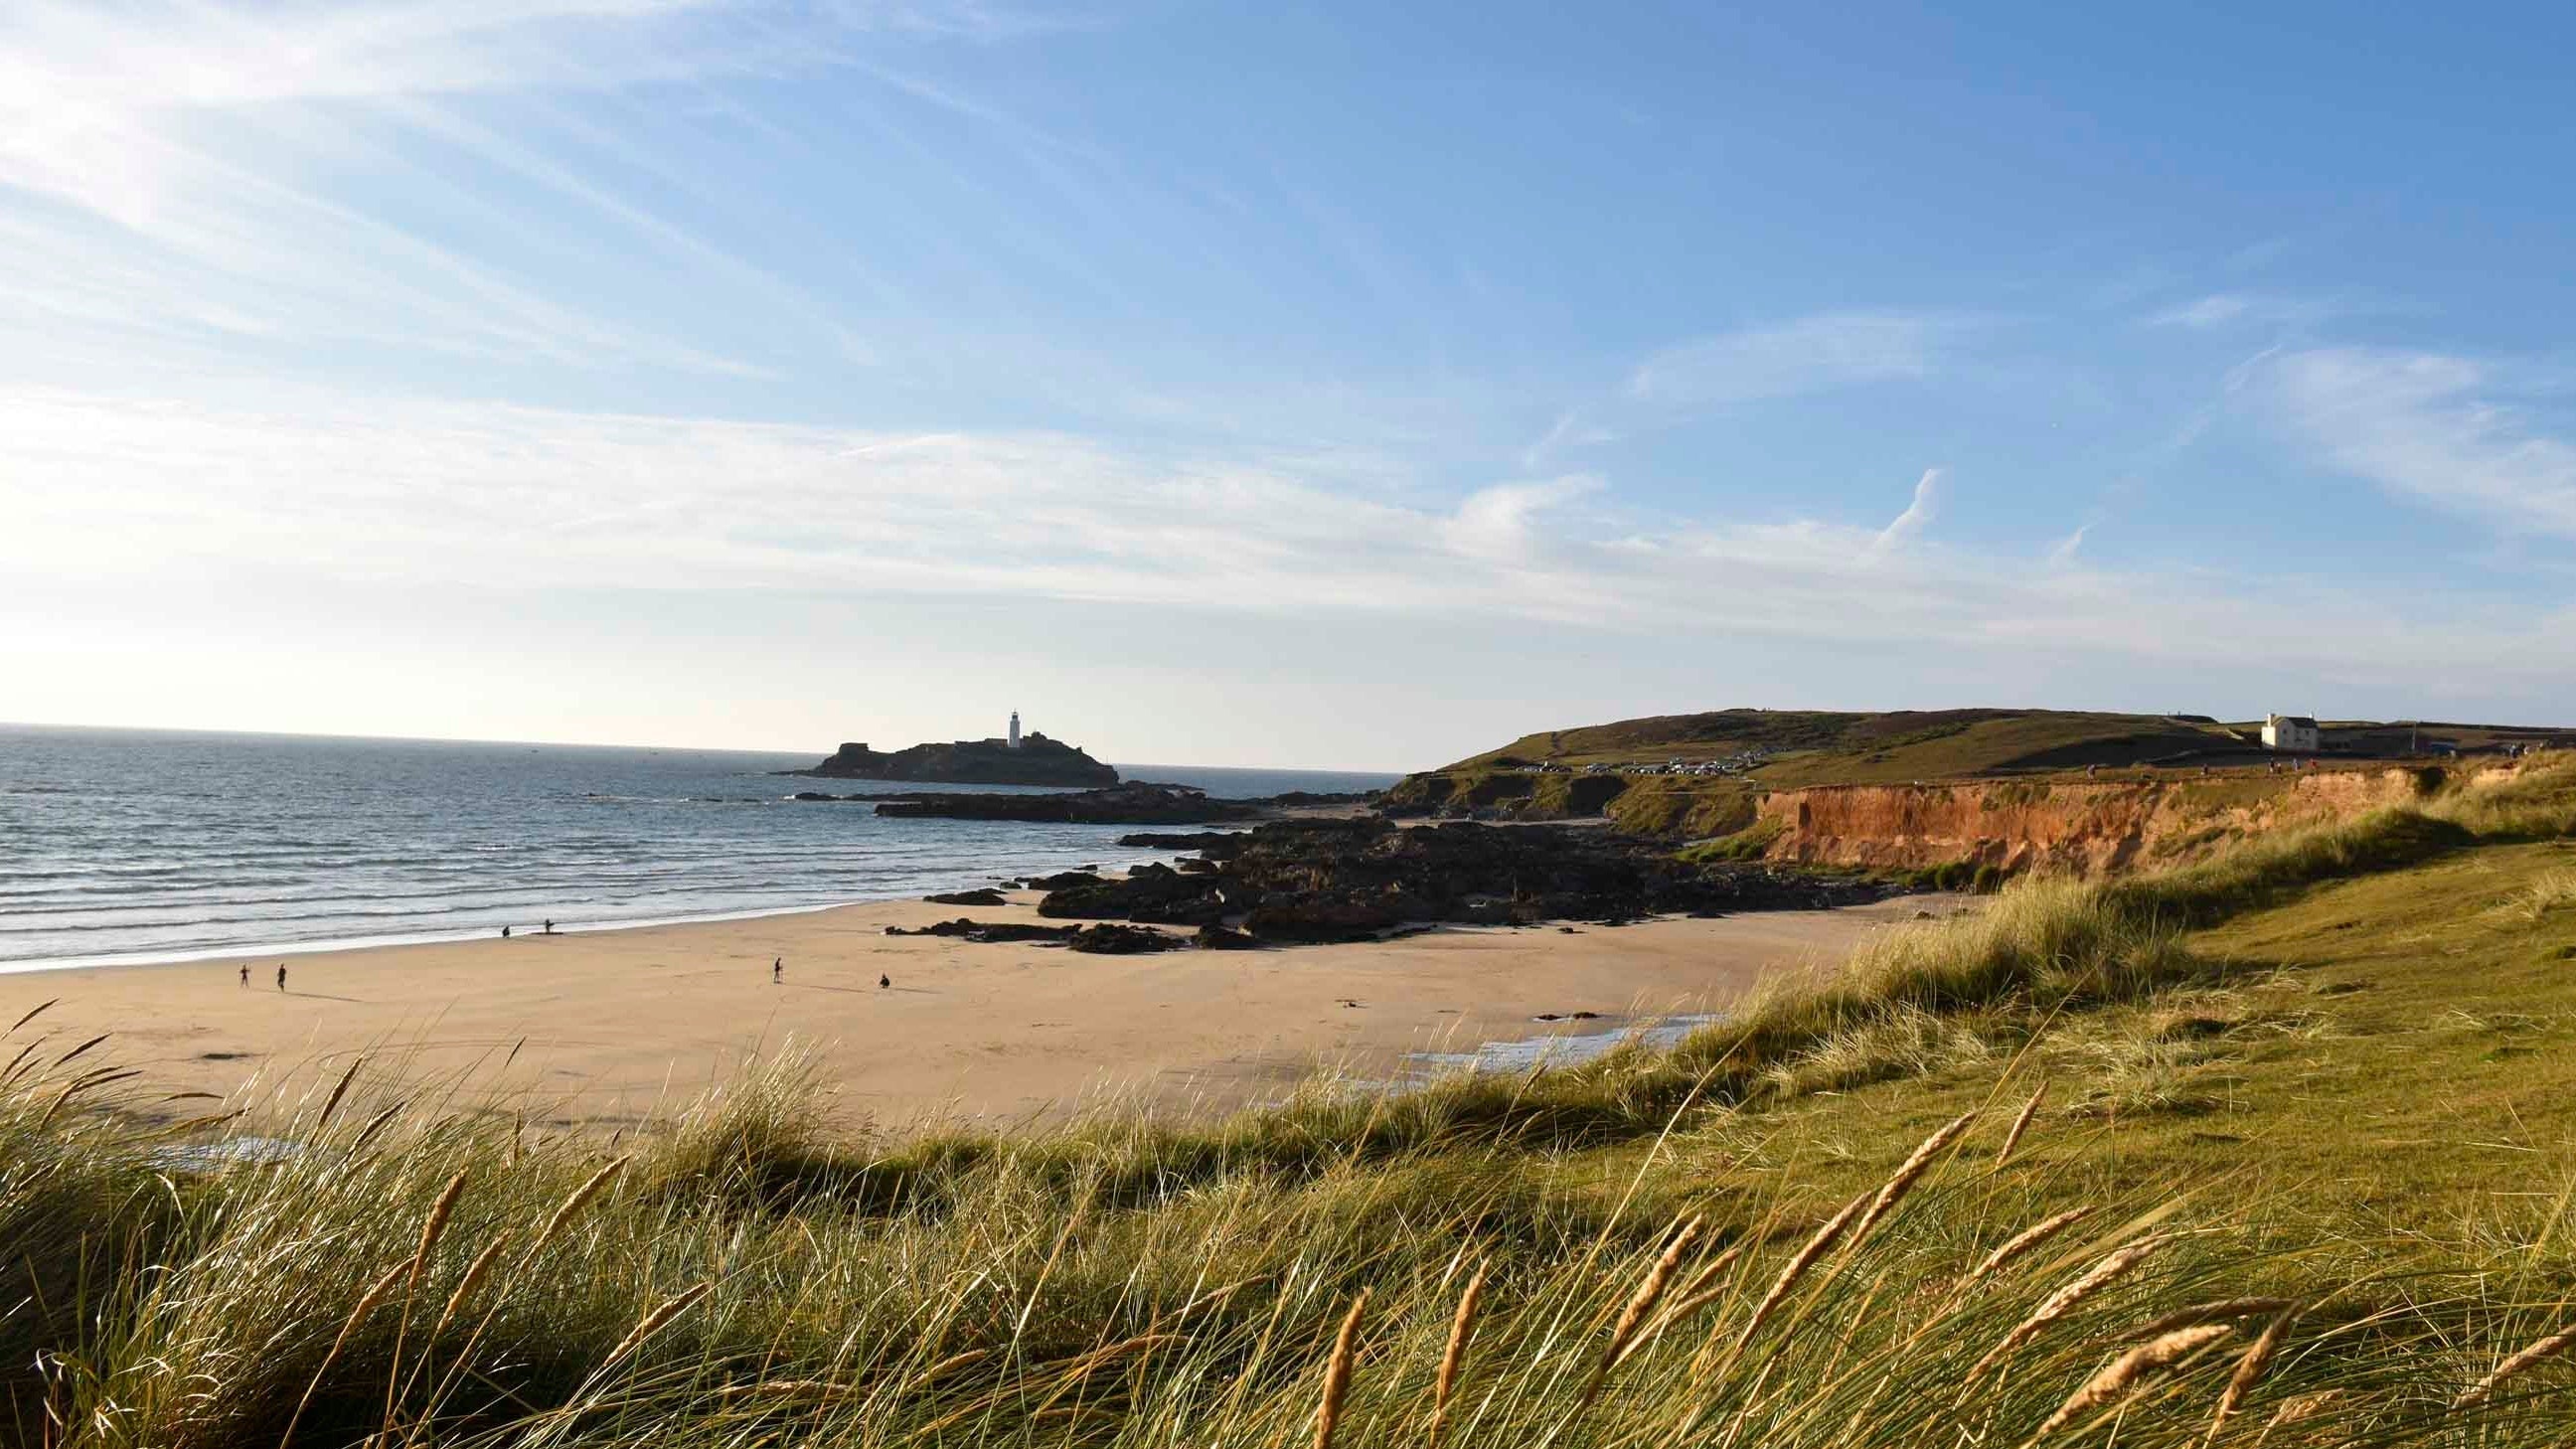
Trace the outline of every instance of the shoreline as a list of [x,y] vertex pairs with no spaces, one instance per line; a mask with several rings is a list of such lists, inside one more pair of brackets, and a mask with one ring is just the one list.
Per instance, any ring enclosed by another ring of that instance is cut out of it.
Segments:
[[[1477,1053],[1487,1044],[1618,1033],[1649,1020],[1726,1007],[1765,974],[1838,959],[1865,935],[1933,903],[1917,896],[1833,909],[1651,919],[1627,926],[1447,927],[1386,942],[1099,957],[1031,943],[987,944],[884,932],[954,918],[960,909],[915,901],[869,902],[717,921],[310,952],[288,957],[289,983],[279,990],[263,956],[68,968],[0,975],[0,1008],[13,1018],[54,997],[41,1028],[71,1040],[112,1032],[95,1056],[142,1072],[153,1093],[209,1092],[237,1108],[303,1089],[364,1053],[406,1082],[442,1081],[463,1098],[519,1097],[534,1122],[635,1125],[688,1086],[728,1081],[749,1058],[796,1041],[836,1091],[836,1114],[891,1130],[933,1123],[1003,1125],[1053,1120],[1111,1100],[1196,1119],[1279,1098],[1321,1069],[1363,1082],[1395,1082],[1422,1070],[1421,1053]],[[1036,922],[1033,892],[976,918]]]
[[[0,977],[78,970],[113,970],[198,964],[227,964],[243,961],[420,946],[442,946],[499,938],[495,928],[479,927],[470,931],[322,938],[306,941],[182,948],[171,952],[120,953],[83,957],[33,958],[0,962]],[[878,897],[852,897],[800,905],[573,924],[558,922],[552,936],[566,936],[755,920],[920,899],[914,895]],[[532,926],[523,932],[514,925],[514,938],[549,934]]]

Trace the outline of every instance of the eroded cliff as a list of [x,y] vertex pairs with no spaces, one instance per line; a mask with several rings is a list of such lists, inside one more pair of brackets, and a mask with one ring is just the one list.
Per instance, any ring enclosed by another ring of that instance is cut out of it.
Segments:
[[2011,872],[2042,868],[2092,874],[2180,860],[2250,831],[2348,818],[2382,807],[2414,801],[2441,782],[2439,770],[2384,768],[2271,775],[2146,780],[1974,781],[1912,785],[1825,786],[1772,792],[1762,797],[1750,832],[1759,832],[1763,855],[1773,860],[1909,871],[1965,862]]

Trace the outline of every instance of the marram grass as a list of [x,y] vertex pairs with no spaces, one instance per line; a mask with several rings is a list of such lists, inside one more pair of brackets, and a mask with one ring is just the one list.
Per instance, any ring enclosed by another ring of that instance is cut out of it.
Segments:
[[[1512,1159],[1465,1140],[1307,1176],[1255,1170],[1190,1183],[1155,1201],[1028,1171],[1004,1148],[952,1184],[938,1213],[889,1215],[827,1189],[781,1195],[773,1162],[705,1150],[729,1114],[805,1110],[762,1081],[690,1109],[693,1123],[611,1156],[580,1134],[528,1140],[507,1124],[408,1107],[353,1154],[350,1127],[307,1120],[292,1154],[180,1167],[153,1133],[91,1111],[35,1122],[59,1088],[34,1078],[0,1105],[13,1335],[32,1351],[8,1368],[21,1441],[67,1445],[1294,1445],[1940,1445],[2080,1441],[2116,1419],[2120,1444],[2261,1443],[2290,1405],[2319,1402],[2291,1443],[2554,1443],[2576,1431],[2558,1353],[2576,1316],[2509,1265],[2381,1280],[2348,1270],[2353,1244],[2287,1245],[2263,1230],[2262,1205],[2171,1183],[2074,1213],[2034,1214],[2024,1168],[1992,1168],[2008,1113],[1941,1126],[1885,1181],[1821,1223],[1771,1203],[1707,1196],[1681,1218],[1560,1207],[1516,1183]],[[778,1122],[737,1121],[722,1140],[819,1151]]]

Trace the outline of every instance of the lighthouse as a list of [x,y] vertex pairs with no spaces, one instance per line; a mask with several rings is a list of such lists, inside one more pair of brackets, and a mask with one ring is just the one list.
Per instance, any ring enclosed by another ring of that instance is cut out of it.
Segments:
[[1007,739],[1008,748],[1015,750],[1021,748],[1021,725],[1018,713],[1014,711],[1010,714]]

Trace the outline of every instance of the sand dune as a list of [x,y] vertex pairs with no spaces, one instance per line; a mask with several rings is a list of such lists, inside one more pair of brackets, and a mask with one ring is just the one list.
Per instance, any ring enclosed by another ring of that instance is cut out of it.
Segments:
[[[1835,911],[1765,913],[1607,928],[1450,929],[1380,944],[1104,958],[1039,945],[981,945],[882,932],[956,916],[956,908],[896,902],[736,921],[250,959],[251,985],[239,985],[236,960],[0,975],[0,1009],[11,1018],[58,996],[43,1022],[68,1043],[112,1030],[94,1056],[145,1069],[153,1089],[241,1095],[366,1050],[409,1071],[534,1089],[541,1113],[554,1118],[630,1119],[737,1069],[746,1053],[794,1039],[820,1052],[847,1114],[899,1129],[932,1118],[1000,1123],[1039,1118],[1107,1092],[1200,1116],[1275,1097],[1318,1064],[1377,1081],[1401,1076],[1411,1054],[1565,1031],[1610,1031],[1647,1016],[1721,1007],[1766,969],[1836,958],[1864,933],[1921,908],[1913,899]],[[978,919],[1036,919],[1025,898]],[[1536,1015],[1602,1012],[1602,1020],[1547,1026]],[[771,959],[784,956],[784,984],[770,982]],[[290,990],[273,985],[282,958]]]

